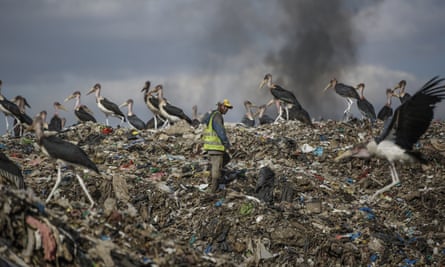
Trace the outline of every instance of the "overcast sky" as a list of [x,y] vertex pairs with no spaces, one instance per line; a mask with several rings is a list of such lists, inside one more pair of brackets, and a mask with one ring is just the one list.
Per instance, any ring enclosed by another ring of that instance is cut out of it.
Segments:
[[[340,119],[345,106],[343,100],[332,91],[323,94],[322,90],[332,78],[354,86],[362,82],[366,84],[365,95],[378,112],[385,101],[385,90],[403,79],[407,80],[407,91],[413,93],[425,82],[435,75],[445,76],[445,42],[444,27],[445,2],[438,0],[419,0],[357,1],[237,0],[77,0],[0,0],[1,15],[0,20],[0,77],[3,81],[2,94],[10,99],[17,95],[26,97],[32,108],[27,111],[31,116],[45,109],[52,117],[54,100],[61,102],[76,90],[82,91],[82,102],[91,108],[99,122],[105,122],[105,117],[97,107],[93,96],[85,94],[96,83],[102,83],[102,95],[119,105],[129,98],[134,99],[136,114],[145,121],[153,116],[144,104],[141,90],[146,80],[150,80],[153,85],[164,84],[164,96],[173,104],[180,107],[191,117],[191,107],[197,103],[200,114],[214,108],[217,101],[227,98],[236,106],[226,116],[226,121],[239,122],[244,113],[243,101],[248,99],[259,106],[272,98],[267,88],[259,89],[258,85],[266,73],[271,73],[275,81],[285,88],[293,91],[303,106],[313,118]],[[65,103],[69,111],[59,113],[68,119],[68,126],[75,122],[72,102]],[[445,119],[445,102],[436,109],[436,118]],[[4,133],[5,121],[0,118],[0,132]],[[394,98],[393,109],[400,103]],[[110,122],[117,123],[118,119],[110,118]],[[352,111],[358,115],[355,103]]]

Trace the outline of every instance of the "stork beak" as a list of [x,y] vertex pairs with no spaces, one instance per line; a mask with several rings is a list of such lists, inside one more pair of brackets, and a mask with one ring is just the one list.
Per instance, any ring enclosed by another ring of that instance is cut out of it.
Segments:
[[272,99],[270,101],[266,103],[266,107],[267,107],[273,104],[275,101],[276,100]]
[[263,79],[265,80],[262,80],[259,86],[259,89],[264,88],[262,87],[266,84],[267,80]]
[[331,87],[331,83],[329,83],[323,90],[323,92],[325,92]]
[[353,154],[352,150],[348,150],[344,152],[335,158],[334,160],[337,162],[345,158],[348,158],[352,156]]
[[91,88],[87,93],[87,95],[91,94],[91,93],[95,92],[95,87]]
[[67,108],[65,106],[61,105],[58,107],[61,111],[62,110],[67,111]]
[[119,108],[120,108],[124,107],[128,105],[128,102],[126,102],[122,103],[120,106],[119,104]]
[[64,101],[65,102],[67,102],[75,97],[74,95],[71,95],[67,97]]

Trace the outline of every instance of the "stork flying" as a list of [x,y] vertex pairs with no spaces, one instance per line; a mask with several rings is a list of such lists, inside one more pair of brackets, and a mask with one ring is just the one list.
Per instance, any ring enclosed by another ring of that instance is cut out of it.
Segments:
[[390,165],[390,170],[392,181],[390,184],[375,192],[371,198],[372,201],[377,195],[389,190],[392,187],[400,182],[395,166],[395,161],[406,162],[416,162],[426,163],[420,152],[413,150],[413,146],[427,130],[434,116],[434,106],[445,98],[445,85],[441,84],[445,79],[436,76],[430,80],[417,92],[409,99],[397,108],[392,119],[387,121],[381,135],[367,144],[358,144],[335,159],[337,161],[341,159],[349,157],[368,158],[375,156],[386,159]]

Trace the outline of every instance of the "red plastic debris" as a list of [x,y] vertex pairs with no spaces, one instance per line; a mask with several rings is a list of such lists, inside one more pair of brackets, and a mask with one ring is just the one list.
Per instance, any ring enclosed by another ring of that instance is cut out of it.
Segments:
[[102,129],[102,133],[107,135],[113,133],[113,128],[109,127],[104,128]]
[[55,260],[56,254],[56,242],[52,233],[49,227],[45,224],[34,218],[30,216],[26,216],[26,223],[34,229],[38,229],[42,240],[44,251],[44,259],[47,260],[51,260],[49,261]]

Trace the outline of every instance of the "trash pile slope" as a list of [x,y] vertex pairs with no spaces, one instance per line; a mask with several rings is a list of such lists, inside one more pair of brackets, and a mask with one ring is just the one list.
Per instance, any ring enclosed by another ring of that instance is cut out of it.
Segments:
[[63,168],[61,185],[50,203],[44,202],[54,184],[57,174],[55,162],[49,159],[39,150],[31,134],[18,138],[1,137],[1,150],[22,168],[28,191],[13,190],[3,185],[0,197],[0,260],[21,266],[153,266],[256,266],[281,265],[320,266],[440,266],[445,264],[445,188],[443,184],[445,160],[444,122],[434,121],[427,132],[416,145],[416,149],[425,154],[429,165],[396,165],[401,183],[371,202],[368,197],[391,181],[388,163],[383,159],[333,161],[344,150],[379,134],[382,124],[372,128],[357,120],[347,123],[332,121],[314,122],[314,129],[295,121],[249,128],[235,124],[226,126],[229,137],[235,149],[230,163],[224,171],[217,193],[211,193],[208,186],[210,165],[206,154],[202,151],[201,128],[195,129],[181,123],[156,131],[134,131],[123,128],[110,128],[95,124],[78,125],[60,133],[59,137],[79,145],[97,165],[101,173],[82,172],[82,176],[96,204],[92,209],[73,172]]

